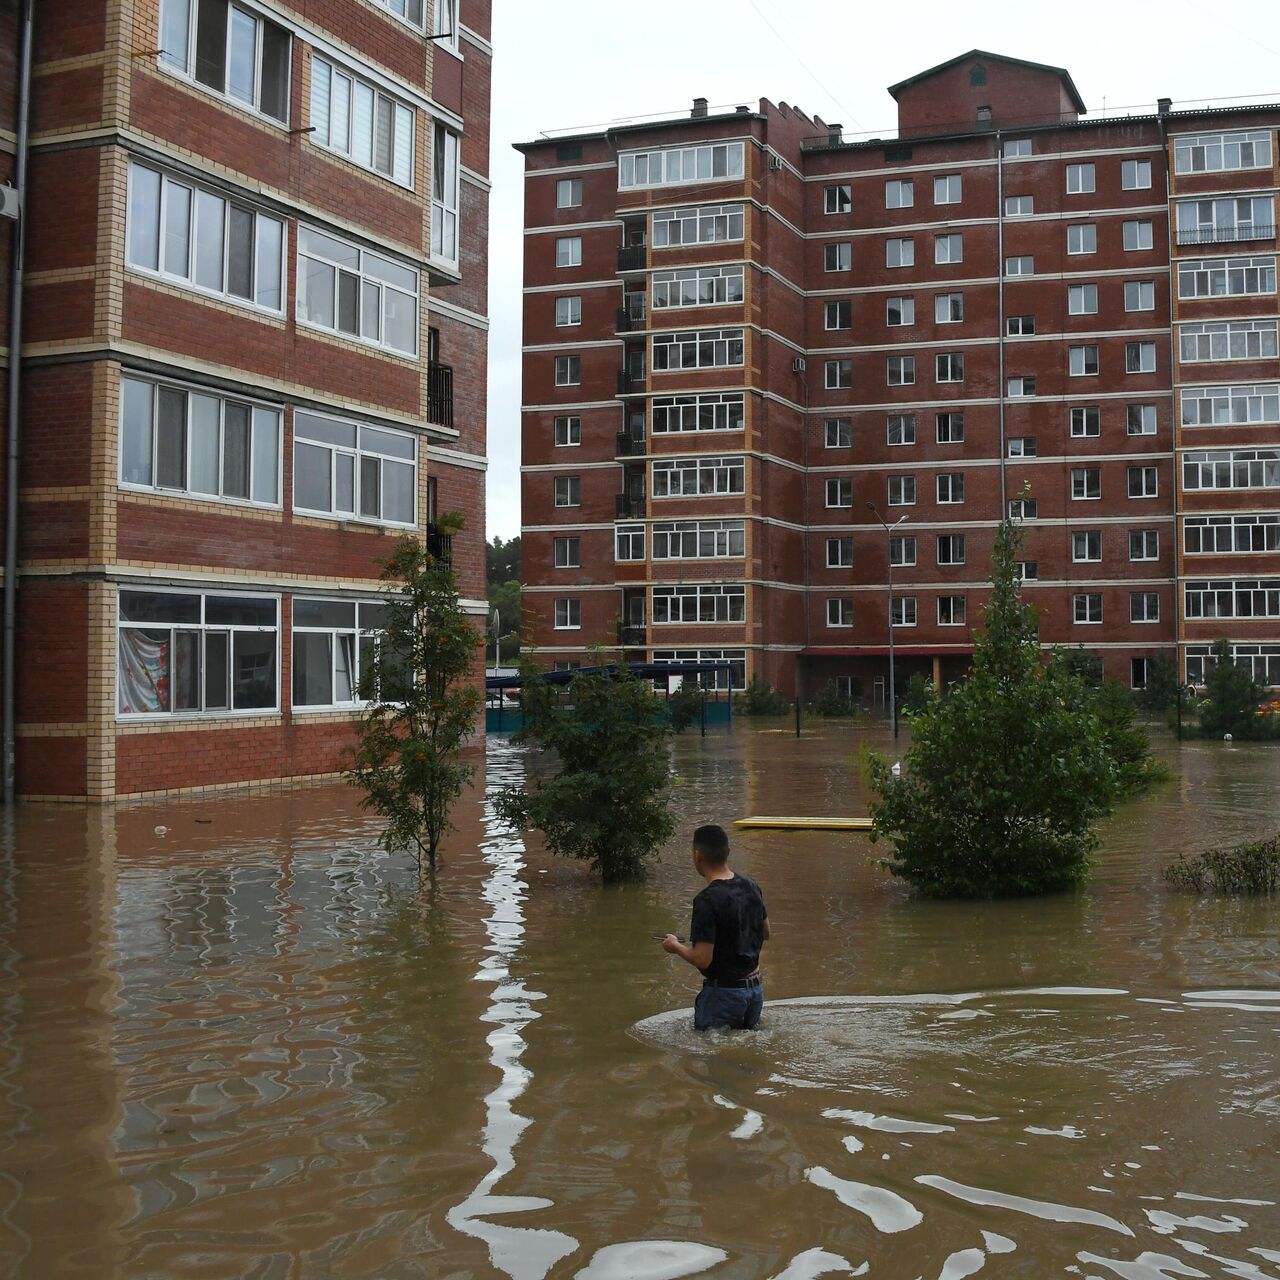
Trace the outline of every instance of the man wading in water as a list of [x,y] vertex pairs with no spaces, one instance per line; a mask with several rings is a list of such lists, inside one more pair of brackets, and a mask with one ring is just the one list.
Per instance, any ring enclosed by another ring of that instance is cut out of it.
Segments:
[[753,1029],[759,1021],[763,1004],[763,988],[758,966],[761,947],[771,934],[761,888],[750,878],[735,872],[727,865],[729,842],[725,830],[716,824],[700,826],[693,834],[693,866],[708,883],[694,898],[689,946],[683,945],[675,935],[667,934],[661,941],[664,950],[685,960],[703,973],[704,982],[695,1004],[694,1029],[701,1031],[717,1028]]

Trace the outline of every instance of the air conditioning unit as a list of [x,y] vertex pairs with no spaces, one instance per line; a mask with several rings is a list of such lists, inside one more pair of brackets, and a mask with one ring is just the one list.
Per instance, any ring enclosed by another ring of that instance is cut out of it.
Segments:
[[806,371],[806,359],[803,357],[794,357],[792,364],[792,372],[801,373]]
[[780,156],[774,155],[769,156],[769,168],[772,170],[782,170],[784,166],[784,161]]

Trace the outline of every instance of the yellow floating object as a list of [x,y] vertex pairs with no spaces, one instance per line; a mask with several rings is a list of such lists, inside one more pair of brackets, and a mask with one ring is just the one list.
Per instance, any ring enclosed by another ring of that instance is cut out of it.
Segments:
[[805,830],[866,831],[872,829],[872,820],[868,817],[798,817],[776,816],[755,816],[735,820],[734,825],[738,827],[756,829]]

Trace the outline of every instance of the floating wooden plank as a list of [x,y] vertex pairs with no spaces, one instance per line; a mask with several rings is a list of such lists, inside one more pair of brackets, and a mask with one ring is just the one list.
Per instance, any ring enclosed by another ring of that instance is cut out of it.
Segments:
[[754,829],[865,831],[872,829],[872,820],[868,817],[801,817],[779,816],[755,816],[734,820],[735,827]]

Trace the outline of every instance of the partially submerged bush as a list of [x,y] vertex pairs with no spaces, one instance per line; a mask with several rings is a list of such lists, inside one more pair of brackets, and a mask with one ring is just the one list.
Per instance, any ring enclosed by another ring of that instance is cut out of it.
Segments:
[[672,729],[677,733],[681,733],[700,721],[705,693],[695,679],[685,679],[678,688],[670,694],[667,700],[668,715]]
[[813,714],[824,717],[851,717],[859,713],[860,707],[842,688],[835,680],[828,680],[819,691],[810,708]]
[[745,690],[735,700],[735,711],[748,716],[778,716],[786,714],[790,706],[787,700],[768,683],[756,675],[748,683]]
[[1280,890],[1280,834],[1265,840],[1249,841],[1232,847],[1209,849],[1188,859],[1185,855],[1165,868],[1164,876],[1173,886],[1199,893],[1254,895],[1273,894]]

